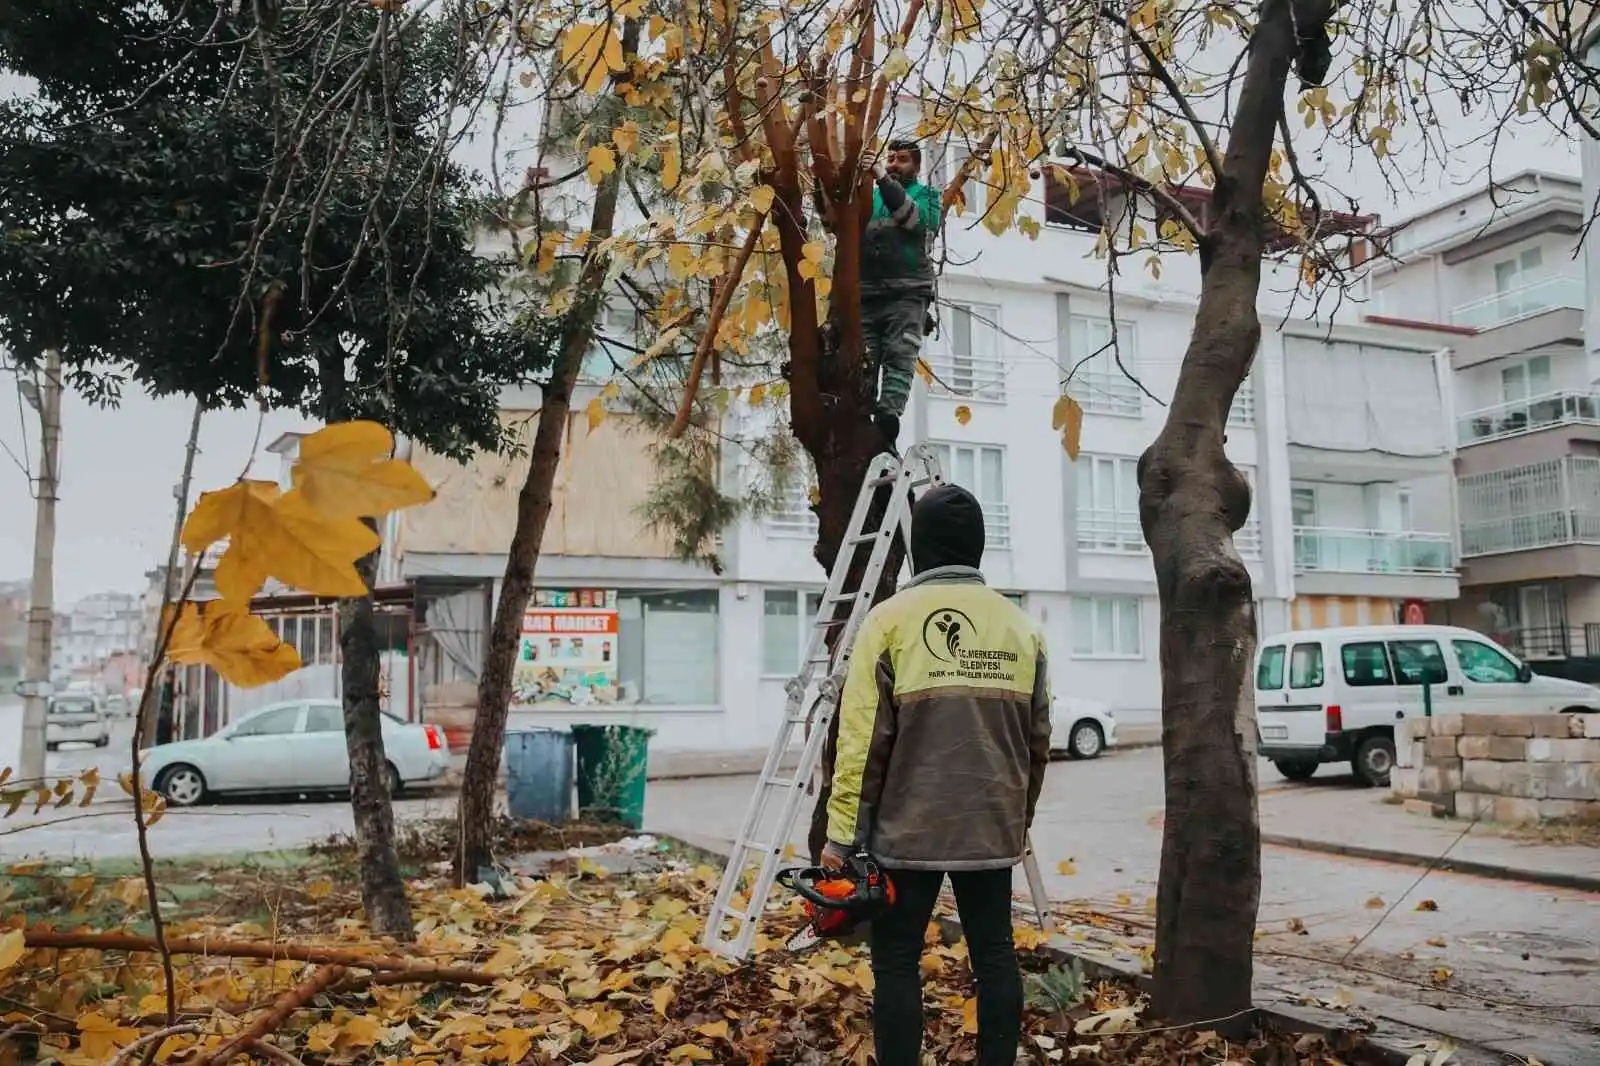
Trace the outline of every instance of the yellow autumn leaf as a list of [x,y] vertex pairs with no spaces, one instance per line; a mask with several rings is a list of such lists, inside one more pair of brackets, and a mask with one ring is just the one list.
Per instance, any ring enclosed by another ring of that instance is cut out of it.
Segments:
[[1079,455],[1084,414],[1080,404],[1072,397],[1064,394],[1055,403],[1052,410],[1052,428],[1060,431],[1063,446],[1071,460],[1075,461]]
[[767,387],[764,383],[758,383],[750,388],[748,395],[748,402],[752,407],[760,405],[766,397]]
[[26,950],[24,932],[19,929],[12,929],[0,934],[0,973],[10,969],[24,956]]
[[750,202],[756,209],[764,214],[770,211],[774,201],[775,191],[772,186],[764,184],[752,189],[750,193]]
[[501,1028],[494,1033],[495,1045],[485,1053],[485,1058],[491,1061],[504,1061],[511,1064],[521,1063],[526,1058],[538,1033],[533,1029],[510,1028]]
[[192,541],[186,536],[185,544],[199,543],[222,523],[230,543],[214,575],[218,592],[225,598],[247,604],[269,575],[299,591],[320,595],[345,597],[365,595],[368,588],[353,564],[378,548],[379,536],[356,518],[329,516],[310,505],[299,490],[280,495],[274,483],[245,480],[225,490],[204,494],[186,523],[186,535],[192,524],[197,529]]
[[619,1066],[640,1056],[648,1049],[642,1047],[633,1050],[603,1054],[580,1066]]
[[669,191],[675,190],[681,181],[681,158],[677,145],[673,143],[665,143],[660,147],[661,168],[660,180],[663,188]]
[[341,1028],[339,1041],[342,1045],[366,1047],[376,1044],[382,1037],[384,1028],[377,1019],[369,1015],[355,1015],[346,1020]]
[[820,275],[822,262],[826,251],[823,241],[809,241],[802,248],[802,260],[797,270],[802,278],[815,279]]
[[325,879],[320,879],[305,886],[307,895],[314,899],[320,899],[327,898],[331,893],[333,888],[332,881]]
[[666,1016],[667,1009],[676,997],[675,987],[671,985],[662,985],[655,989],[650,996],[654,1010],[662,1017]]
[[1056,869],[1058,874],[1065,876],[1075,876],[1077,872],[1075,865],[1071,859],[1064,859],[1058,863]]
[[588,430],[591,434],[604,421],[608,413],[601,397],[597,396],[590,400],[585,409],[588,422]]
[[720,1020],[704,1024],[696,1027],[695,1032],[712,1039],[721,1039],[726,1040],[730,1038],[729,1026],[727,1020]]
[[612,140],[618,151],[625,155],[631,155],[637,150],[641,129],[636,121],[629,119],[612,131]]
[[930,366],[925,360],[918,358],[915,365],[915,372],[920,377],[930,386],[935,385],[935,378]]
[[977,1031],[977,1002],[975,998],[966,998],[962,1006],[962,1014],[963,1020],[961,1032],[966,1035],[975,1035]]
[[905,77],[912,70],[912,63],[904,48],[896,47],[890,51],[884,62],[881,72],[882,77],[889,82],[897,81]]
[[586,93],[595,94],[603,89],[610,74],[624,70],[625,66],[621,41],[612,22],[608,19],[599,23],[576,23],[564,35],[560,51],[562,65],[575,74]]
[[92,1060],[109,1061],[118,1049],[129,1044],[139,1036],[139,1029],[120,1025],[114,1020],[99,1012],[89,1012],[78,1016],[76,1020],[78,1030],[79,1050],[83,1056]]
[[612,149],[604,145],[595,145],[588,150],[586,161],[586,173],[591,184],[599,185],[604,177],[616,170],[616,157]]
[[223,599],[183,605],[168,654],[169,661],[176,663],[208,664],[231,683],[241,687],[255,687],[275,681],[300,668],[302,663],[296,648],[283,642],[262,618],[249,613],[241,603]]
[[959,425],[965,426],[970,423],[972,415],[971,409],[966,405],[960,405],[955,408],[954,416]]
[[1381,897],[1375,896],[1368,899],[1365,904],[1366,909],[1381,909],[1387,905]]
[[394,511],[433,500],[434,491],[409,462],[391,458],[394,438],[388,429],[373,421],[355,421],[332,424],[302,439],[292,474],[293,484],[312,508],[331,518],[380,517]]
[[669,1061],[708,1061],[714,1058],[713,1052],[694,1045],[685,1044],[672,1049],[668,1054]]

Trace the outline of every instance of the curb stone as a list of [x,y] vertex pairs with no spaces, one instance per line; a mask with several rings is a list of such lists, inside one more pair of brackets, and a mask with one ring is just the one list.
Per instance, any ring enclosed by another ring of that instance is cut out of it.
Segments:
[[1260,839],[1262,844],[1320,853],[1426,868],[1431,867],[1440,872],[1464,874],[1500,880],[1582,891],[1600,893],[1600,878],[1554,871],[1543,871],[1468,860],[1446,858],[1440,861],[1434,856],[1276,834],[1262,833]]

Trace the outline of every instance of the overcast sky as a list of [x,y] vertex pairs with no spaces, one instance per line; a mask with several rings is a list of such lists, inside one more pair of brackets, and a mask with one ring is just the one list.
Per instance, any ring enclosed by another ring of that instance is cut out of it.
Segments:
[[[173,521],[172,490],[179,477],[192,406],[184,401],[130,394],[117,409],[97,409],[69,393],[63,406],[62,481],[57,518],[56,603],[69,604],[93,592],[142,589],[146,571],[165,559]],[[1482,184],[1487,152],[1480,146],[1452,153],[1450,174],[1422,174],[1397,202],[1366,161],[1313,157],[1323,173],[1354,170],[1333,186],[1358,198],[1364,211],[1376,211],[1389,221]],[[195,479],[197,489],[225,487],[243,471],[259,431],[255,413],[218,411],[205,417]],[[34,506],[27,477],[4,451],[0,451],[0,580],[26,579],[31,572]],[[1576,142],[1561,140],[1542,130],[1525,130],[1501,143],[1494,177],[1502,179],[1521,169],[1534,168],[1574,175],[1578,173]],[[38,422],[32,411],[19,404],[12,376],[0,373],[0,443],[19,460],[38,461]],[[268,414],[259,429],[260,450],[281,432],[308,427],[298,415]],[[277,477],[277,457],[260,452],[256,469],[259,476]],[[472,164],[486,169],[488,154],[482,141],[462,153]],[[18,91],[20,82],[0,74],[0,96]]]

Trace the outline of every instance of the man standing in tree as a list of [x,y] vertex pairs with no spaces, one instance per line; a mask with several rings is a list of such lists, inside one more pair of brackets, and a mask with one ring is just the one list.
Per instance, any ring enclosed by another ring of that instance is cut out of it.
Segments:
[[914,506],[909,548],[915,577],[869,613],[856,639],[839,708],[838,751],[822,865],[838,870],[863,848],[880,862],[896,889],[896,903],[870,921],[876,1052],[878,1066],[919,1066],[924,1023],[920,964],[926,931],[945,877],[951,880],[977,990],[978,1066],[1015,1066],[1023,1008],[1023,988],[1011,933],[1012,869],[1021,862],[1049,760],[1051,699],[1044,637],[1033,620],[986,584],[979,568],[986,542],[982,508],[969,491],[950,484],[929,490]]
[[886,157],[870,163],[876,179],[872,210],[863,240],[861,298],[868,376],[874,399],[874,420],[892,448],[899,436],[900,419],[906,408],[922,340],[932,327],[929,309],[935,291],[931,249],[941,218],[941,191],[919,182],[921,150],[913,140],[890,141]]

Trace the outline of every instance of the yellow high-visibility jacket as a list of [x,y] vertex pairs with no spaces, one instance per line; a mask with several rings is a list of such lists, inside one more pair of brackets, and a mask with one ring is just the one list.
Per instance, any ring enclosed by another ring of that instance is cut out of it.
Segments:
[[869,613],[857,638],[841,702],[837,756],[828,811],[829,839],[839,844],[867,846],[885,867],[958,871],[1008,868],[1020,862],[1048,763],[1051,728],[1051,703],[1045,642],[1039,628],[1021,609],[984,585],[981,573],[969,567],[951,566],[925,571]]

